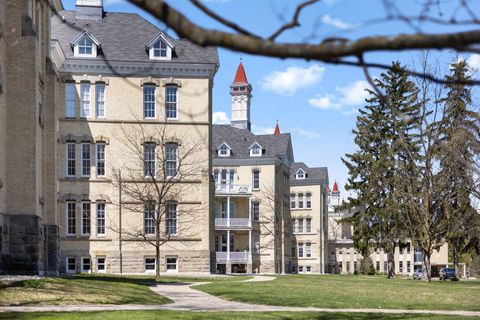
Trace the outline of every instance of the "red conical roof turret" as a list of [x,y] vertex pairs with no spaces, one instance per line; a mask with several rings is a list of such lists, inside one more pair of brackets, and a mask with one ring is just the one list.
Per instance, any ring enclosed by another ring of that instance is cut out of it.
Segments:
[[246,75],[242,62],[241,61],[237,69],[237,70],[233,83],[248,83]]
[[333,187],[333,193],[339,193],[339,189],[338,188],[337,183],[335,180]]
[[274,135],[278,136],[279,134],[280,136],[280,131],[278,123],[278,121],[277,121],[274,132]]

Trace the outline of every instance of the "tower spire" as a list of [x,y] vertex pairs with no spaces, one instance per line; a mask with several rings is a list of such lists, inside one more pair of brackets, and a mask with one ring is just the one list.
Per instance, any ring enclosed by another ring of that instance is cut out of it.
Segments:
[[230,93],[232,97],[232,108],[231,125],[238,128],[250,130],[251,126],[250,119],[250,103],[252,87],[248,82],[245,70],[241,59],[237,69],[234,79],[230,87]]
[[274,131],[274,135],[278,136],[279,134],[280,136],[280,130],[278,122],[278,121],[277,119],[276,124]]

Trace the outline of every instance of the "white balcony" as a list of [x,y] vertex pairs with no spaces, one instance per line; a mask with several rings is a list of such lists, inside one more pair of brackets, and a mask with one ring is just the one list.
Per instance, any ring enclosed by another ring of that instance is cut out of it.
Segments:
[[247,196],[251,195],[251,187],[248,185],[242,185],[222,184],[216,184],[215,190],[215,194],[218,195],[243,195]]
[[226,228],[235,229],[246,229],[251,228],[251,220],[248,218],[215,218],[215,227],[221,229],[228,229]]
[[226,261],[233,263],[246,263],[251,261],[251,253],[247,251],[243,251],[241,252],[216,252],[216,261],[219,262],[228,262]]

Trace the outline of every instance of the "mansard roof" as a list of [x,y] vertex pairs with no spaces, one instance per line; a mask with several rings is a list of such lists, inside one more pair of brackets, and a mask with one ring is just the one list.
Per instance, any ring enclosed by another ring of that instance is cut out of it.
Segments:
[[[225,142],[231,147],[231,154],[230,159],[253,159],[250,155],[250,148],[255,142],[264,148],[264,152],[261,158],[279,158],[287,162],[293,162],[293,155],[291,141],[291,137],[289,133],[284,133],[277,136],[272,134],[260,135],[254,134],[247,129],[242,129],[234,127],[230,125],[213,125],[212,138],[214,146],[218,146]],[[215,158],[220,158],[215,151],[212,156]]]
[[[290,182],[291,185],[305,185],[320,184],[324,185],[328,187],[328,167],[308,167],[305,163],[301,162],[296,162],[291,165]],[[296,179],[295,175],[300,168],[305,172],[306,176],[304,179]]]
[[[149,59],[149,55],[145,46],[162,31],[158,28],[139,15],[134,13],[127,13],[105,12],[103,19],[96,20],[76,19],[74,10],[65,10],[60,12],[52,17],[52,39],[58,40],[61,47],[66,58],[75,58],[73,50],[70,45],[71,41],[80,33],[85,29],[102,44],[102,50],[97,57],[92,60],[104,60],[136,62],[149,62],[153,64],[164,63],[166,61],[153,61]],[[184,63],[194,63],[217,64],[219,61],[216,47],[204,47],[198,46],[184,39],[174,39],[165,33],[162,34],[174,45],[174,52],[172,58],[169,62]]]

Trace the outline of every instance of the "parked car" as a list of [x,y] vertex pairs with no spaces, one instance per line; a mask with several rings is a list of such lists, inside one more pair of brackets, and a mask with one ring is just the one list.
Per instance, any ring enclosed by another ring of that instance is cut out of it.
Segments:
[[444,280],[450,279],[453,281],[457,281],[459,280],[457,276],[455,274],[455,269],[453,268],[441,268],[439,274],[440,280]]
[[418,269],[414,271],[413,276],[413,280],[422,280],[423,278],[423,271],[422,269]]

